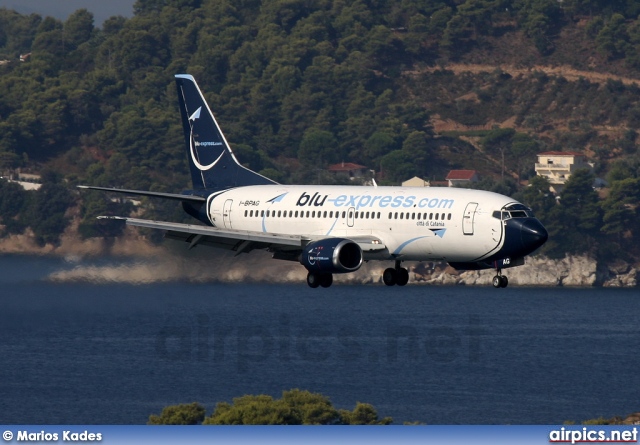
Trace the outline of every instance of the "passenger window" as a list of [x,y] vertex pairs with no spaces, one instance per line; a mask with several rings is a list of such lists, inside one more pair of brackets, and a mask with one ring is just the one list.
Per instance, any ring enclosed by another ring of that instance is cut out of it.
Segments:
[[342,213],[342,218],[345,218],[346,217],[346,213],[344,210]]
[[392,219],[393,213],[391,212],[389,212],[389,219]]
[[327,211],[324,211],[323,217],[326,218],[327,216]]
[[430,213],[429,218],[431,221],[433,218],[433,213]]
[[450,220],[451,220],[452,216],[451,212],[450,214],[449,212],[447,219]]

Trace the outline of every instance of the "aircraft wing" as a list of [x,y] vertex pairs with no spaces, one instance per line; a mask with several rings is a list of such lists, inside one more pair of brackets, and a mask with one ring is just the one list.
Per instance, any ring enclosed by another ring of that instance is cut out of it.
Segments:
[[166,230],[166,238],[179,240],[191,243],[189,249],[199,244],[210,245],[235,251],[239,253],[248,252],[255,249],[261,249],[299,251],[309,242],[309,238],[298,235],[272,234],[251,231],[215,228],[207,226],[148,220],[124,217],[101,216],[97,219],[123,220],[127,225],[148,228]]
[[[307,244],[326,237],[308,237],[299,235],[276,234],[242,230],[225,229],[201,225],[197,225],[112,216],[101,216],[97,219],[121,220],[130,226],[164,230],[166,231],[165,237],[190,243],[189,249],[199,244],[208,245],[235,251],[238,254],[256,249],[267,249],[277,253],[273,256],[280,259],[297,260],[298,255]],[[386,247],[379,238],[372,236],[357,236],[350,239],[359,245],[364,252],[377,252],[385,249]]]

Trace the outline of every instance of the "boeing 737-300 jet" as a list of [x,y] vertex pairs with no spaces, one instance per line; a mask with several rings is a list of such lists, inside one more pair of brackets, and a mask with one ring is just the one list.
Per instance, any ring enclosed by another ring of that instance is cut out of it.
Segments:
[[238,254],[260,249],[271,251],[273,258],[298,262],[308,270],[307,282],[310,287],[330,287],[334,274],[356,272],[366,260],[393,261],[395,266],[384,270],[382,278],[386,286],[407,285],[409,274],[402,261],[444,261],[459,270],[496,269],[493,287],[504,288],[509,282],[501,270],[524,264],[524,257],[546,243],[548,233],[528,207],[506,196],[486,191],[443,187],[419,187],[283,185],[243,167],[235,157],[192,75],[175,75],[193,189],[176,194],[86,186],[80,187],[137,195],[156,197],[180,201],[185,211],[203,224],[184,224],[123,217],[101,217],[124,220],[127,225],[165,230],[165,237],[185,241],[192,248],[198,245],[208,245],[231,250]]

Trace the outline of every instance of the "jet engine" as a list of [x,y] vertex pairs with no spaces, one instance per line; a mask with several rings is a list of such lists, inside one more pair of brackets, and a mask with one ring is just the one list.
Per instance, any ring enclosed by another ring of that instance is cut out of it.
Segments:
[[305,247],[300,257],[300,263],[310,272],[337,273],[346,273],[356,271],[361,267],[363,260],[362,250],[359,245],[352,241],[347,239],[337,238],[328,238],[322,240],[316,241],[309,244]]

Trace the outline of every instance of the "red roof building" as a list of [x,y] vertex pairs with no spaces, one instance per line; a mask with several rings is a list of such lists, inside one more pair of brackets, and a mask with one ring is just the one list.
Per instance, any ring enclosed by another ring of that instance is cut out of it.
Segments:
[[342,162],[342,163],[331,165],[327,168],[328,171],[337,174],[344,174],[348,175],[351,179],[363,177],[368,170],[368,167],[361,165],[353,163],[346,162]]
[[449,187],[452,187],[470,183],[471,182],[478,182],[479,178],[475,170],[451,170],[445,179],[448,183]]

